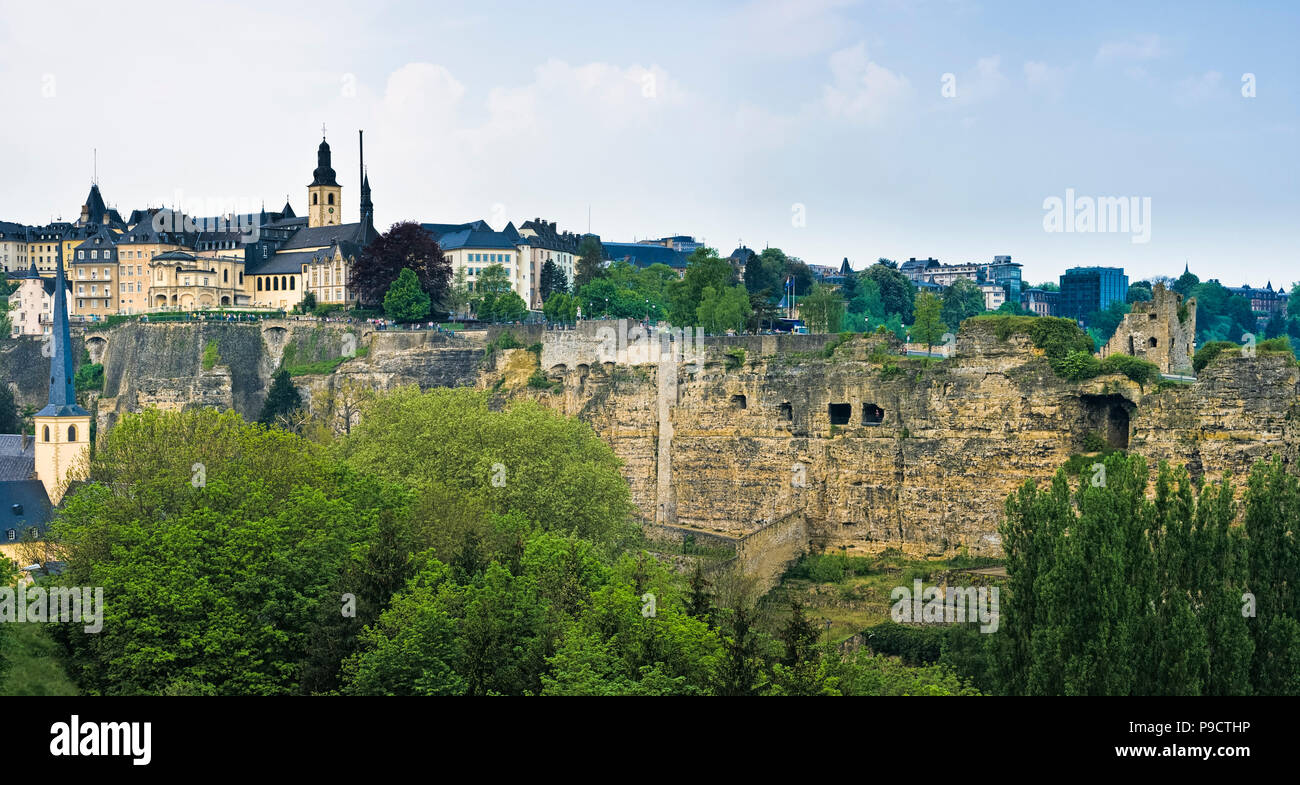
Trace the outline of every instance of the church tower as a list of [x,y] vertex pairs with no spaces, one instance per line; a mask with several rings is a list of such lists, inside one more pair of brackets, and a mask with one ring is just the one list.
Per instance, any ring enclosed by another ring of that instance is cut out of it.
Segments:
[[341,186],[337,183],[335,170],[331,166],[331,155],[330,148],[324,137],[318,148],[318,165],[314,172],[314,178],[308,187],[308,227],[316,227],[342,224],[342,215]]
[[49,403],[34,416],[35,431],[34,460],[37,477],[43,484],[51,503],[57,505],[63,496],[68,480],[83,479],[88,466],[90,445],[90,414],[76,404],[73,377],[73,366],[65,280],[63,266],[56,267],[52,331],[47,344],[52,350],[51,354]]

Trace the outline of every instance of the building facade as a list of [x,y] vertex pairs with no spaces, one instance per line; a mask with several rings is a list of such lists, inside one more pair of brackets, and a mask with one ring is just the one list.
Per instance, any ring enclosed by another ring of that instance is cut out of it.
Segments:
[[1107,309],[1112,302],[1126,302],[1129,282],[1122,268],[1108,267],[1069,268],[1060,278],[1060,316],[1080,320],[1094,311]]

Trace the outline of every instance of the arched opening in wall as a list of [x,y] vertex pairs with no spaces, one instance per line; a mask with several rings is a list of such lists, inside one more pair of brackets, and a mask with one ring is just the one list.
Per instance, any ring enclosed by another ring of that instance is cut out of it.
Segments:
[[747,409],[747,403],[746,396],[742,394],[731,395],[730,401],[733,408],[743,409]]
[[783,420],[788,421],[792,421],[793,417],[792,406],[790,402],[784,402],[780,404],[780,415]]
[[43,442],[50,443],[50,430],[49,426],[44,426],[43,431]]
[[1081,396],[1087,432],[1100,435],[1109,446],[1118,449],[1127,449],[1129,445],[1131,418],[1137,412],[1134,404],[1122,395],[1113,394]]
[[851,404],[847,403],[832,403],[828,405],[828,411],[831,425],[847,425],[851,417]]
[[1153,348],[1157,347],[1157,338],[1153,337],[1148,338],[1148,347]]
[[872,426],[883,424],[884,410],[873,403],[864,403],[862,406],[862,424]]
[[67,433],[69,442],[76,442],[76,425],[69,425]]
[[221,303],[222,307],[231,305],[229,296],[221,296]]

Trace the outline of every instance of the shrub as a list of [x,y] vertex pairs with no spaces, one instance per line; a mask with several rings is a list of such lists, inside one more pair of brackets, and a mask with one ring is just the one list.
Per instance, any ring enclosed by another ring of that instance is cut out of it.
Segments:
[[947,634],[947,628],[943,626],[908,626],[891,621],[887,621],[869,628],[863,632],[866,644],[875,653],[898,657],[907,665],[915,666],[935,663],[939,661],[942,651],[943,641]]
[[1236,351],[1240,348],[1236,343],[1225,341],[1211,341],[1206,343],[1195,353],[1193,361],[1193,368],[1196,373],[1200,372],[1224,351]]
[[742,367],[746,358],[746,350],[742,347],[735,347],[725,351],[726,358],[725,363],[726,370],[736,370]]
[[1080,381],[1092,378],[1100,374],[1101,370],[1101,363],[1090,352],[1074,350],[1062,358],[1052,360],[1051,365],[1057,375],[1070,381]]
[[1149,382],[1160,380],[1160,371],[1157,365],[1146,360],[1125,354],[1111,354],[1101,361],[1100,370],[1102,374],[1119,373],[1124,375],[1143,387]]
[[217,341],[215,339],[207,342],[204,348],[202,359],[202,368],[206,371],[211,370],[220,360]]

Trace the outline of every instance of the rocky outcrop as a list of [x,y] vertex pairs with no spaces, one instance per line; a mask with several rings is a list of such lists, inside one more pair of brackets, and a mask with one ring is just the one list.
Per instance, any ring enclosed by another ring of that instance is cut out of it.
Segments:
[[[505,328],[459,336],[290,320],[256,324],[131,324],[87,336],[87,350],[105,364],[105,388],[97,404],[100,429],[109,428],[120,414],[149,406],[233,408],[250,419],[258,414],[273,372],[282,363],[319,372],[298,374],[294,380],[313,409],[329,405],[344,384],[369,388],[471,386],[493,391],[499,404],[524,395],[587,422],[621,459],[633,500],[647,521],[735,539],[786,530],[771,524],[797,514],[807,536],[822,544],[872,551],[894,546],[916,554],[964,548],[979,554],[1000,554],[997,526],[1008,494],[1027,479],[1045,480],[1097,438],[1148,457],[1187,465],[1197,477],[1244,476],[1253,462],[1276,455],[1300,468],[1300,370],[1287,354],[1222,355],[1193,382],[1141,386],[1123,376],[1103,376],[1077,384],[1061,380],[1028,337],[1014,333],[1002,337],[988,321],[969,320],[959,333],[951,358],[939,362],[903,357],[893,336],[858,336],[844,343],[827,336],[758,336],[711,338],[641,331],[613,322],[590,322],[564,332],[516,331],[516,343],[533,349],[483,351]],[[37,341],[0,346],[0,380],[16,386],[20,405],[42,403],[48,386]],[[216,345],[216,362],[204,370],[202,358],[208,345]],[[552,384],[538,384],[537,371]]]

